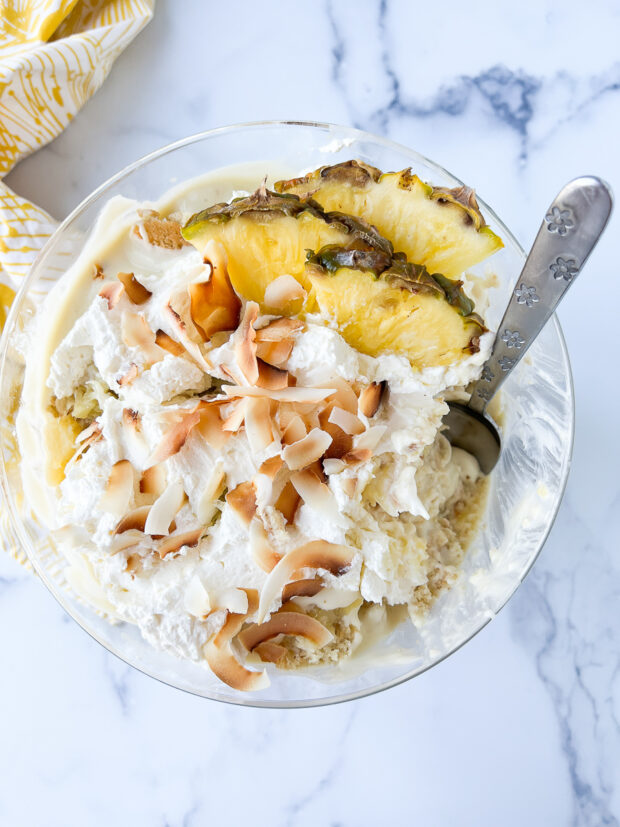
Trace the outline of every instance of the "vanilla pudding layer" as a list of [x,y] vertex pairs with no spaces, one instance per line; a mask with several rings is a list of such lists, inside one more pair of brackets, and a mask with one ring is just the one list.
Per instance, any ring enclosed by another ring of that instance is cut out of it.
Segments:
[[[179,227],[199,206],[253,189],[266,170],[259,171],[247,168],[204,177],[151,205],[113,198],[104,209],[80,257],[47,298],[31,342],[18,425],[25,487],[31,507],[52,531],[69,564],[68,578],[74,590],[113,619],[134,623],[152,644],[185,658],[208,663],[226,681],[230,664],[221,665],[217,638],[231,644],[235,660],[255,667],[271,661],[283,667],[335,662],[355,654],[365,637],[407,616],[419,624],[436,596],[454,582],[483,504],[484,483],[474,458],[451,446],[440,432],[446,395],[478,378],[493,336],[483,334],[479,351],[445,367],[414,370],[405,356],[385,353],[375,358],[358,352],[321,318],[313,315],[284,324],[241,297],[239,326],[230,334],[217,334],[206,344],[196,336],[181,297],[225,269],[225,260],[216,249],[210,260],[182,240]],[[276,370],[252,377],[252,354],[271,352],[275,339],[284,349]],[[276,619],[283,631],[267,645],[252,629]],[[346,453],[329,457],[335,436],[346,443]]]

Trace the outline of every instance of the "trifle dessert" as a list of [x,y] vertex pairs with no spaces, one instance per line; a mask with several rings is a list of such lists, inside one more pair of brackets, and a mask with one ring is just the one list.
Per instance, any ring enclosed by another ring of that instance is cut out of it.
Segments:
[[224,170],[192,181],[152,204],[116,197],[105,206],[76,263],[59,279],[31,325],[21,408],[17,420],[24,486],[30,507],[48,528],[66,564],[67,585],[112,621],[134,623],[152,645],[203,664],[230,687],[247,692],[264,688],[276,670],[337,670],[401,623],[422,624],[435,599],[453,584],[484,507],[485,481],[473,457],[450,445],[441,432],[447,399],[465,394],[468,384],[479,377],[493,340],[482,316],[486,288],[466,272],[503,245],[481,216],[473,190],[432,187],[407,170],[385,174],[360,160],[352,160],[281,180],[269,167]]

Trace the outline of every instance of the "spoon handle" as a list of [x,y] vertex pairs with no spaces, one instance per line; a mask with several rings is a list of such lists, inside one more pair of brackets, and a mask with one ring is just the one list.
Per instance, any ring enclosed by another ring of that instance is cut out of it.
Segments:
[[482,377],[474,385],[468,407],[482,413],[503,382],[532,344],[577,276],[606,226],[612,207],[612,196],[609,187],[597,177],[587,176],[578,178],[565,185],[548,209],[521,273],[514,287],[507,309],[499,326],[491,355],[483,367]]

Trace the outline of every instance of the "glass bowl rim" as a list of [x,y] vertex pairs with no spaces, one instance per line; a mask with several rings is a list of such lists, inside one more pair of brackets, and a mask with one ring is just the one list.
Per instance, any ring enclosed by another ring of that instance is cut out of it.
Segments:
[[[557,315],[553,314],[550,320],[558,339],[565,367],[570,404],[569,442],[564,460],[556,507],[545,533],[540,539],[537,550],[521,573],[515,585],[494,613],[469,635],[448,651],[421,667],[416,667],[403,674],[379,684],[344,694],[324,698],[287,701],[254,699],[250,693],[244,698],[223,698],[200,692],[167,680],[144,667],[136,665],[120,652],[106,644],[87,624],[75,616],[68,603],[36,559],[30,552],[31,545],[15,507],[3,455],[0,451],[0,489],[2,493],[2,505],[8,509],[12,526],[34,570],[65,612],[94,640],[106,650],[131,667],[165,685],[211,701],[243,707],[279,709],[308,708],[332,705],[371,696],[404,683],[436,666],[456,652],[482,631],[506,605],[527,576],[540,554],[557,518],[567,485],[572,459],[575,431],[575,401],[573,377],[565,339]],[[137,170],[162,157],[179,149],[215,136],[252,129],[295,126],[309,128],[346,131],[351,137],[366,140],[405,154],[434,171],[447,176],[462,185],[463,181],[439,164],[405,145],[360,129],[328,122],[277,119],[236,123],[199,132],[167,144],[135,160],[104,181],[80,202],[57,227],[38,253],[12,304],[0,338],[0,387],[4,381],[8,339],[24,299],[48,251],[71,223],[75,219],[110,189]],[[488,204],[477,196],[481,208],[499,228],[504,239],[508,239],[520,258],[525,261],[526,255],[524,249],[509,229]]]

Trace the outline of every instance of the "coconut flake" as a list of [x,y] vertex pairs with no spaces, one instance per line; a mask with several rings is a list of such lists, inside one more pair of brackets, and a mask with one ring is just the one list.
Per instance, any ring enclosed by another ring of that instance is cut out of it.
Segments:
[[200,421],[200,411],[195,408],[194,409],[182,415],[180,419],[174,424],[170,428],[161,440],[150,459],[150,464],[155,464],[166,460],[180,451],[187,440],[192,430]]
[[341,377],[335,377],[332,381],[336,389],[333,398],[334,403],[344,410],[356,415],[358,411],[358,401],[357,396],[352,386],[345,380]]
[[169,301],[162,310],[177,338],[187,352],[202,369],[207,372],[211,371],[211,366],[205,358],[197,342],[192,340],[189,325],[194,325],[190,318],[189,323],[182,318],[179,312],[173,308]]
[[294,597],[312,597],[318,594],[324,588],[324,584],[320,578],[300,578],[285,585],[282,591],[282,598],[283,604]]
[[231,587],[220,592],[215,601],[216,608],[221,609],[225,609],[230,612],[236,614],[247,615],[249,604],[248,596],[245,590],[239,588]]
[[333,544],[323,540],[316,540],[300,546],[286,554],[267,577],[261,592],[258,613],[258,622],[262,622],[267,614],[270,607],[276,599],[280,598],[285,585],[293,579],[293,575],[306,569],[325,570],[336,576],[340,576],[350,569],[355,555],[355,551],[343,545]]
[[285,447],[282,452],[283,458],[290,470],[295,470],[303,468],[320,458],[328,448],[332,441],[332,437],[324,431],[315,428],[302,439],[292,444]]
[[182,506],[185,495],[183,484],[179,481],[175,481],[168,484],[166,488],[153,504],[148,515],[145,525],[145,533],[152,535],[168,535],[172,521]]
[[158,545],[157,550],[161,559],[165,558],[169,554],[177,552],[184,547],[193,548],[198,544],[203,532],[202,526],[201,528],[170,535],[167,537]]
[[274,506],[283,516],[287,524],[291,524],[294,520],[296,512],[299,506],[301,499],[298,493],[290,481],[287,481],[279,495]]
[[223,491],[225,486],[225,472],[221,466],[216,465],[208,481],[204,487],[196,507],[196,515],[202,525],[209,525],[217,509],[216,503]]
[[132,530],[144,533],[146,521],[151,507],[149,504],[135,509],[130,512],[120,520],[115,529],[113,534],[120,534]]
[[271,444],[274,440],[272,427],[271,404],[270,400],[266,398],[249,398],[246,400],[245,417],[245,429],[251,451],[255,454],[257,454]]
[[134,481],[134,473],[132,465],[128,460],[124,459],[117,462],[113,465],[104,492],[99,501],[99,508],[104,511],[120,516],[127,511],[133,493]]
[[237,639],[250,652],[259,644],[281,635],[302,637],[318,648],[322,647],[333,639],[332,633],[316,619],[299,611],[281,611],[271,616],[268,622],[257,624],[253,624],[238,634]]
[[280,455],[275,455],[262,463],[259,469],[259,473],[264,475],[270,479],[273,480],[282,466],[284,461]]
[[285,428],[282,434],[282,440],[285,445],[290,445],[300,441],[307,435],[307,429],[302,418],[297,414],[293,414]]
[[251,396],[258,397],[263,396],[278,401],[318,403],[335,392],[333,388],[311,388],[289,387],[278,390],[271,390],[264,388],[234,385],[223,385],[222,389],[228,397],[238,397]]
[[381,425],[377,425],[369,428],[355,440],[355,451],[367,450],[374,451],[387,429],[387,426]]
[[148,363],[151,364],[160,361],[164,358],[164,352],[156,343],[156,335],[150,328],[146,320],[142,314],[138,314],[128,311],[124,311],[121,318],[121,336],[123,343],[129,347],[138,347],[145,353]]
[[247,596],[248,604],[247,612],[244,614],[228,613],[225,622],[213,638],[214,645],[218,648],[225,646],[240,630],[248,618],[255,615],[258,608],[259,599],[257,589],[252,589],[244,588],[240,590],[245,592]]
[[303,287],[293,276],[286,274],[278,277],[268,284],[264,294],[264,304],[272,309],[284,311],[288,307],[295,302],[303,302],[307,294]]
[[194,575],[186,588],[184,595],[184,607],[189,613],[198,618],[202,619],[211,611],[211,605],[209,595],[198,575]]
[[197,430],[209,445],[216,449],[221,449],[231,436],[231,431],[224,430],[224,423],[221,418],[219,405],[208,404],[200,407],[200,420],[197,426]]
[[278,664],[287,655],[288,651],[285,647],[271,641],[264,641],[256,646],[252,652],[264,662]]
[[161,495],[166,487],[166,470],[164,464],[157,464],[150,467],[143,471],[140,481],[139,489],[141,493],[158,497]]
[[117,277],[124,287],[129,299],[133,304],[140,305],[144,303],[151,297],[152,293],[139,282],[135,278],[133,273],[119,272]]
[[138,368],[135,363],[131,363],[130,367],[125,374],[120,377],[117,381],[119,386],[123,387],[133,382],[137,378],[138,374]]
[[304,327],[304,323],[298,320],[287,318],[282,318],[271,322],[266,326],[256,330],[256,342],[281,342],[286,339],[293,339],[296,333]]
[[[226,414],[221,426],[223,431],[235,433],[240,429],[244,421],[247,409],[247,399],[241,398],[239,401],[233,404],[226,410]],[[223,409],[221,413],[225,413]]]
[[343,461],[350,466],[355,466],[367,461],[372,457],[372,450],[365,448],[364,449],[354,450],[342,457]]
[[218,332],[235,330],[239,323],[241,303],[233,288],[228,274],[225,251],[222,245],[214,241],[209,241],[203,255],[206,263],[210,265],[211,273],[209,280],[191,284],[188,289],[190,298],[190,313],[193,322],[205,341],[209,340]]
[[285,365],[290,357],[293,349],[294,343],[293,339],[285,339],[279,342],[259,341],[256,342],[256,356],[266,363],[276,367],[281,367]]
[[253,558],[257,565],[264,571],[269,573],[279,561],[282,557],[273,548],[269,541],[267,533],[260,519],[255,517],[250,524],[249,536],[250,548]]
[[235,340],[234,349],[235,356],[238,366],[246,381],[251,385],[255,385],[259,377],[259,371],[257,362],[255,341],[256,333],[253,326],[258,317],[259,305],[251,301],[246,303],[240,324],[234,336]]
[[265,671],[257,672],[249,670],[240,664],[232,652],[228,643],[222,647],[218,647],[211,641],[204,646],[205,659],[211,670],[222,682],[239,691],[258,691],[266,688],[271,684]]
[[161,348],[172,354],[174,356],[181,356],[186,353],[185,348],[162,330],[158,329],[155,334],[155,343]]
[[121,421],[124,441],[130,456],[139,457],[141,462],[148,456],[148,445],[143,434],[140,414],[136,411],[126,407],[122,412]]
[[98,295],[107,301],[108,309],[111,310],[117,305],[124,291],[124,286],[118,282],[107,282],[99,292]]
[[256,485],[252,482],[243,482],[227,493],[226,498],[227,503],[243,525],[247,527],[250,523],[256,513],[257,508],[256,497]]
[[327,476],[341,473],[346,467],[346,465],[341,459],[333,458],[323,459],[323,470]]
[[291,482],[302,499],[308,506],[319,513],[327,519],[337,524],[341,523],[342,520],[336,498],[325,483],[320,480],[311,470],[306,469],[291,474]]
[[258,369],[258,378],[256,384],[260,387],[272,390],[279,390],[285,388],[289,385],[289,375],[288,371],[275,367],[269,364],[261,359],[257,359]]
[[387,388],[387,383],[385,380],[381,382],[373,382],[361,391],[359,398],[359,411],[368,418],[374,417],[379,408]]
[[357,416],[339,407],[334,406],[331,411],[328,418],[329,422],[336,425],[343,430],[346,434],[353,435],[358,435],[364,432],[365,429],[363,424]]

